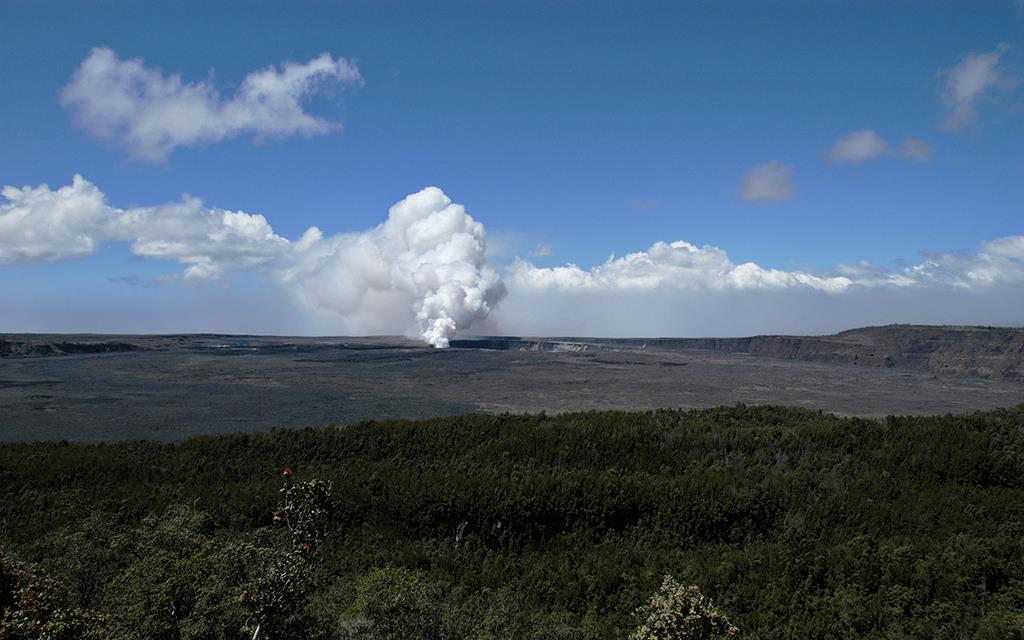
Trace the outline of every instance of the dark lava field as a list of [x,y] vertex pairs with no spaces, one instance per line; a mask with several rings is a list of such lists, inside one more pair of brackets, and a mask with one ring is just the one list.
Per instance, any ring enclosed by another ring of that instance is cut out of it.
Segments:
[[450,349],[436,350],[402,338],[295,338],[196,335],[182,336],[0,336],[0,441],[70,440],[91,442],[142,439],[175,441],[202,434],[338,425],[374,419],[419,418],[474,412],[548,412],[703,407],[741,403],[794,405],[846,415],[877,417],[892,414],[947,414],[1011,406],[1024,402],[1024,383],[1017,373],[1024,351],[1024,331],[900,326],[857,330],[833,336],[807,338],[778,336],[735,339],[608,340],[571,338],[494,338],[457,340]]

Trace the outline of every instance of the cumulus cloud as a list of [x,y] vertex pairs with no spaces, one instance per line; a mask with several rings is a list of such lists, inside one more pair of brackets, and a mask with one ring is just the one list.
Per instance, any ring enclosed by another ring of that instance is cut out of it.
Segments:
[[862,129],[838,137],[827,152],[827,156],[830,161],[838,163],[860,163],[886,156],[902,158],[916,162],[928,162],[931,158],[931,148],[928,143],[918,139],[906,138],[897,146],[891,145],[887,140],[871,129]]
[[[864,262],[815,272],[769,268],[753,262],[734,261],[722,248],[679,241],[661,242],[586,269],[574,264],[541,268],[524,259],[500,269],[487,261],[485,227],[433,186],[408,196],[391,207],[384,223],[363,232],[326,235],[314,226],[294,240],[278,235],[263,215],[210,207],[190,195],[170,204],[122,209],[111,205],[97,187],[78,175],[68,185],[55,190],[46,186],[3,189],[0,204],[0,264],[82,258],[109,242],[126,242],[135,256],[179,263],[182,270],[157,281],[214,280],[237,274],[261,273],[311,318],[330,318],[322,331],[357,333],[415,333],[434,346],[444,347],[455,332],[481,326],[521,333],[661,334],[679,335],[826,330],[870,322],[912,321],[990,323],[1018,322],[1024,310],[1024,235],[1007,236],[982,243],[972,251],[925,253],[917,263],[887,267]],[[112,279],[132,285],[137,279]]]
[[0,205],[0,263],[28,262],[42,260],[56,260],[87,256],[93,253],[99,245],[116,238],[116,212],[107,207],[103,194],[91,183],[76,174],[71,184],[52,192],[47,186],[17,188],[7,185],[0,193],[8,203]]
[[740,196],[744,201],[756,203],[763,203],[787,201],[793,198],[795,190],[792,178],[792,167],[773,160],[756,166],[745,176],[740,188]]
[[743,290],[803,287],[839,294],[853,283],[847,276],[821,277],[802,272],[767,269],[752,262],[735,264],[722,249],[708,245],[700,248],[683,240],[670,243],[658,242],[645,251],[634,252],[621,257],[611,257],[604,263],[586,270],[574,264],[543,269],[524,261],[518,261],[511,267],[507,279],[510,287],[570,291],[680,290]]
[[159,70],[147,68],[139,58],[121,60],[110,48],[101,47],[91,50],[60,95],[62,105],[71,112],[75,123],[97,138],[113,142],[135,157],[147,161],[162,161],[175,149],[213,143],[247,134],[260,138],[280,138],[296,135],[311,136],[327,133],[340,127],[337,122],[313,116],[304,110],[302,103],[327,85],[350,86],[362,82],[358,68],[348,60],[325,53],[304,63],[287,62],[277,67],[272,66],[246,75],[234,96],[225,99],[209,81],[185,82],[179,74],[165,75]]
[[3,189],[4,203],[0,203],[0,264],[85,257],[107,242],[127,241],[136,256],[174,261],[185,267],[180,277],[187,280],[213,280],[238,270],[261,269],[285,285],[295,285],[295,293],[310,304],[334,312],[346,321],[345,328],[357,331],[382,327],[408,329],[411,323],[428,343],[443,348],[453,333],[486,316],[506,292],[499,274],[487,264],[484,227],[435,187],[412,194],[391,208],[386,222],[367,232],[326,237],[314,226],[295,241],[279,236],[263,215],[206,207],[200,199],[186,196],[180,202],[151,207],[121,209],[111,206],[97,187],[78,175],[70,185],[53,191],[46,186]]
[[981,101],[995,90],[1009,85],[1009,80],[1004,69],[999,65],[1008,48],[1006,44],[1001,44],[996,50],[985,53],[968,53],[955,65],[938,73],[944,81],[942,98],[948,112],[942,122],[943,129],[953,131],[960,130],[975,119],[978,105]]
[[268,265],[279,259],[282,253],[292,245],[288,240],[276,234],[262,215],[208,208],[197,198],[185,197],[181,203],[148,208],[133,209],[123,214],[122,219],[126,234],[131,237],[131,250],[137,256],[173,260],[187,266],[184,271],[184,278],[201,280],[221,277],[226,268],[250,268]]
[[122,210],[108,204],[104,194],[94,185],[77,174],[71,184],[52,191],[47,185],[19,188],[5,187],[2,193],[8,203],[0,205],[0,263],[29,262],[43,260],[56,260],[88,256],[106,242],[129,241],[134,255],[173,260],[185,265],[184,277],[188,279],[208,279],[220,276],[226,269],[262,266],[273,262],[290,243],[274,233],[263,216],[205,207],[201,200],[187,196],[180,202],[160,206]]
[[897,289],[922,288],[975,291],[998,285],[1018,285],[1024,283],[1024,236],[1007,236],[980,244],[977,250],[969,253],[959,252],[927,252],[923,254],[923,260],[916,264],[895,269],[889,269],[863,262],[857,265],[840,265],[836,270],[849,277],[861,287],[881,287]]
[[854,265],[838,265],[830,275],[766,268],[752,262],[735,263],[722,248],[709,245],[701,247],[682,241],[656,243],[646,250],[615,257],[589,269],[584,269],[574,264],[544,268],[519,260],[512,265],[506,277],[510,290],[537,290],[575,292],[678,291],[733,291],[804,289],[830,294],[842,294],[856,288],[889,288],[930,287],[952,289],[975,289],[997,284],[1024,284],[1024,236],[1009,236],[982,243],[973,253],[927,252],[919,263],[898,268],[887,268],[864,262]]
[[928,253],[918,264],[890,267],[869,264],[840,265],[826,274],[768,269],[753,263],[734,263],[722,249],[713,246],[697,247],[686,242],[657,243],[647,250],[608,260],[588,270],[574,265],[542,269],[522,260],[513,265],[505,279],[510,293],[493,317],[496,329],[523,335],[665,336],[751,335],[761,333],[828,333],[856,326],[897,322],[972,324],[1017,324],[1024,313],[1024,236],[1011,236],[983,243],[973,252]]
[[983,252],[992,255],[1008,258],[1024,260],[1024,236],[1010,236],[983,243]]

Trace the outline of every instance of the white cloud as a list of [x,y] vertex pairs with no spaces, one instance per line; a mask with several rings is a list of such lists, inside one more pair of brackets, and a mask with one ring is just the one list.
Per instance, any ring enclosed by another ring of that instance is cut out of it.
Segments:
[[0,264],[44,260],[56,260],[89,256],[100,245],[116,237],[116,212],[106,205],[104,196],[95,186],[76,175],[70,185],[52,191],[46,186],[18,188],[7,186],[0,192],[7,203],[0,203]]
[[872,129],[862,129],[838,137],[827,152],[827,156],[830,161],[838,163],[859,163],[887,156],[902,158],[916,162],[928,162],[931,158],[931,148],[929,144],[923,141],[911,138],[905,138],[898,148],[894,146]]
[[604,263],[586,271],[575,264],[549,268],[541,268],[520,260],[512,266],[506,279],[511,288],[521,288],[572,291],[679,290],[722,290],[779,289],[793,287],[804,287],[839,294],[851,285],[851,280],[842,276],[824,278],[797,271],[792,272],[764,268],[752,262],[735,264],[722,249],[708,245],[700,248],[683,240],[670,243],[658,242],[645,251],[631,253],[619,258],[611,257]]
[[361,83],[358,67],[343,58],[335,58],[325,53],[304,63],[285,62],[279,69],[272,66],[246,75],[234,96],[224,99],[210,82],[185,82],[179,74],[165,75],[159,70],[147,68],[139,58],[122,60],[109,48],[102,47],[91,50],[61,94],[61,102],[72,114],[75,123],[97,138],[112,141],[137,158],[148,161],[162,161],[176,148],[208,144],[247,134],[262,138],[280,138],[296,135],[309,136],[323,134],[338,128],[338,123],[306,113],[301,103],[329,83],[343,86]]
[[1024,260],[1024,236],[1008,236],[984,243],[982,244],[983,252],[992,255],[1007,258]]
[[386,222],[367,232],[326,237],[314,226],[293,242],[276,234],[263,215],[206,207],[199,199],[185,196],[182,202],[123,210],[110,206],[99,189],[78,175],[69,186],[53,191],[46,186],[3,189],[7,203],[0,203],[0,263],[28,262],[88,256],[106,242],[129,241],[133,255],[173,261],[185,266],[182,275],[158,278],[160,283],[217,279],[237,270],[263,269],[285,285],[297,285],[295,292],[310,304],[336,313],[350,332],[385,328],[401,332],[415,325],[419,334],[434,346],[446,346],[452,333],[487,315],[506,292],[500,276],[486,261],[485,229],[439,189],[431,187],[411,195],[392,207]]
[[770,161],[754,167],[745,177],[740,189],[740,196],[744,201],[757,203],[780,202],[792,199],[795,191],[792,179],[792,167],[775,161]]
[[0,264],[86,257],[109,242],[126,242],[136,256],[180,263],[181,272],[154,281],[209,280],[252,272],[260,274],[327,333],[415,333],[435,346],[445,346],[454,332],[481,325],[504,298],[495,330],[529,334],[586,331],[592,334],[680,335],[822,330],[868,322],[927,321],[999,324],[1018,320],[1024,312],[1024,235],[1007,236],[982,243],[972,252],[930,252],[914,265],[887,268],[864,262],[818,272],[767,268],[753,262],[735,262],[722,248],[679,241],[658,243],[587,269],[571,263],[547,269],[519,259],[502,272],[487,260],[485,228],[439,189],[431,187],[410,195],[390,208],[386,221],[368,231],[328,236],[313,226],[294,241],[278,235],[263,215],[208,207],[192,196],[161,206],[121,209],[110,205],[100,190],[78,175],[69,185],[53,191],[46,186],[3,189],[0,204]]
[[914,285],[938,285],[971,290],[999,284],[1015,284],[1024,282],[1024,252],[1020,251],[1024,243],[1024,236],[1010,236],[983,243],[979,251],[973,254],[943,253],[926,254],[924,261],[903,271],[899,276],[912,280]]
[[751,262],[737,264],[722,250],[713,246],[698,247],[685,242],[657,243],[645,251],[628,254],[588,269],[573,265],[542,269],[522,260],[512,266],[506,278],[509,294],[492,318],[492,329],[523,335],[664,336],[752,335],[762,333],[828,333],[857,326],[895,322],[1018,325],[1024,311],[1024,236],[1010,236],[981,244],[974,253],[930,253],[920,263],[894,269],[863,263],[852,266],[840,265],[828,275],[765,268]]
[[911,161],[922,163],[930,161],[932,156],[932,150],[930,145],[923,141],[911,138],[905,138],[901,143],[900,156]]
[[282,255],[292,247],[288,240],[276,234],[262,215],[206,208],[198,198],[185,197],[181,203],[148,208],[133,209],[122,215],[121,222],[124,226],[124,234],[131,237],[131,250],[136,256],[173,260],[185,265],[184,278],[196,280],[214,279],[223,276],[225,269],[262,267],[281,259]]
[[986,53],[968,53],[955,66],[940,71],[940,76],[945,80],[942,97],[947,109],[947,113],[942,123],[944,129],[952,131],[961,129],[975,119],[978,103],[995,89],[1009,85],[1009,80],[1000,66],[1001,59],[1008,47],[1003,43],[996,50]]
[[842,136],[834,142],[828,153],[829,159],[834,162],[861,162],[879,157],[887,153],[889,148],[887,142],[874,131],[869,129],[862,129]]
[[52,191],[47,185],[19,188],[5,187],[2,193],[8,202],[0,205],[0,264],[87,257],[104,244],[115,241],[129,241],[134,255],[172,260],[185,265],[184,277],[188,279],[209,279],[219,277],[226,269],[243,268],[267,265],[278,259],[290,243],[274,233],[263,216],[205,207],[199,199],[186,197],[180,202],[160,206],[122,210],[109,205],[103,193],[94,185],[77,174],[70,185]]
[[897,269],[887,269],[864,262],[857,265],[838,265],[831,275],[765,268],[753,262],[735,263],[722,248],[709,245],[699,247],[685,241],[659,242],[645,250],[610,259],[588,270],[574,264],[545,268],[520,260],[510,267],[506,279],[510,289],[517,291],[522,289],[573,292],[592,292],[657,291],[668,294],[674,291],[697,291],[806,289],[831,294],[842,294],[854,288],[872,288],[943,287],[953,289],[971,289],[996,284],[1024,284],[1024,236],[1010,236],[982,243],[974,253],[928,253],[920,263]]
[[977,251],[972,253],[928,252],[920,263],[897,269],[887,269],[866,262],[855,266],[839,265],[838,271],[851,278],[858,286],[866,288],[966,290],[975,291],[997,285],[1018,285],[1024,283],[1024,252],[1018,253],[1024,244],[1024,236],[1010,236],[982,243]]
[[544,243],[539,243],[529,252],[528,256],[532,258],[552,256],[553,252],[551,248],[548,244]]

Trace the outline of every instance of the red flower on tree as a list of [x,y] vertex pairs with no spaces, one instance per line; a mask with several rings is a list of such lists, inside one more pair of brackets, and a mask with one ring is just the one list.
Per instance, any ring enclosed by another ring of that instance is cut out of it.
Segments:
[[282,468],[281,472],[284,477],[289,478],[293,475],[293,471],[290,467],[286,466]]

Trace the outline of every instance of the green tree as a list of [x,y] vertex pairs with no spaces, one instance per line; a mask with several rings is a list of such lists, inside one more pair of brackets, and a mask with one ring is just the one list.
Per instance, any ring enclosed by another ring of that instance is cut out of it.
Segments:
[[443,595],[436,585],[430,583],[418,572],[398,567],[394,568],[380,568],[372,571],[361,579],[358,586],[355,607],[358,617],[368,621],[374,640],[429,640],[442,637],[443,622],[440,605]]
[[129,640],[174,640],[222,635],[230,628],[232,618],[239,614],[230,610],[230,576],[225,570],[225,558],[220,542],[213,537],[211,520],[207,514],[188,505],[173,505],[162,515],[148,517],[127,536],[132,540],[131,551],[135,559],[109,584],[107,607],[112,613],[110,638]]
[[283,500],[274,518],[276,522],[284,522],[289,530],[293,547],[302,554],[311,552],[324,536],[326,536],[333,509],[332,498],[333,487],[331,483],[323,480],[314,480],[291,484],[290,473],[285,475],[286,481],[285,487],[281,489]]
[[285,485],[281,490],[282,500],[274,517],[274,523],[284,523],[288,530],[291,547],[287,549],[244,544],[238,546],[232,551],[242,566],[245,577],[241,601],[251,614],[244,631],[251,632],[252,640],[270,639],[288,633],[295,633],[293,615],[304,602],[312,571],[310,563],[318,545],[326,534],[333,511],[332,493],[333,487],[330,482],[319,480],[291,483],[291,469],[285,468]]
[[724,640],[736,637],[740,631],[711,602],[696,586],[684,586],[667,574],[658,592],[647,603],[636,611],[641,623],[629,636],[629,640]]
[[0,552],[0,640],[98,640],[106,636],[102,632],[102,618],[95,614],[70,605],[66,591],[39,567],[15,560],[5,553]]

